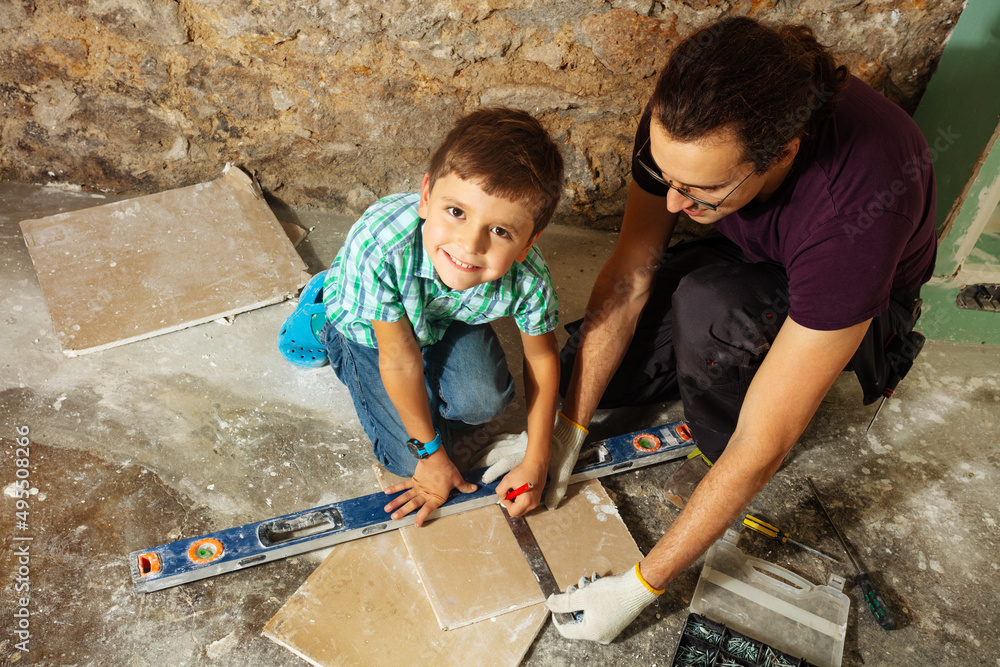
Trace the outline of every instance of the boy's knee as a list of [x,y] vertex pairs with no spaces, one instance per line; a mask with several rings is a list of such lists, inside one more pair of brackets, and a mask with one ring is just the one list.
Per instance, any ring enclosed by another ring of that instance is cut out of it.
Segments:
[[513,378],[508,377],[508,381],[506,387],[499,389],[489,383],[472,383],[458,395],[453,397],[444,407],[442,411],[442,416],[451,421],[456,421],[471,425],[477,425],[486,423],[498,418],[503,414],[513,399],[515,392]]
[[373,445],[373,453],[381,465],[390,472],[400,477],[409,478],[415,473],[417,460],[405,447],[405,443],[391,444],[379,442]]

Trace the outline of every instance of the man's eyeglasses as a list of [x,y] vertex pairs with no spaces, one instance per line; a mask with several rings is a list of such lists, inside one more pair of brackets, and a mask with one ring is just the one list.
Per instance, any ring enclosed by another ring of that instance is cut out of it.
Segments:
[[715,212],[724,202],[730,196],[752,175],[756,173],[756,169],[752,171],[743,179],[724,197],[714,204],[691,194],[689,189],[675,186],[670,182],[663,178],[659,170],[652,167],[645,162],[640,155],[649,147],[650,140],[648,136],[646,141],[640,149],[635,159],[651,177],[668,188],[676,190],[683,196]]

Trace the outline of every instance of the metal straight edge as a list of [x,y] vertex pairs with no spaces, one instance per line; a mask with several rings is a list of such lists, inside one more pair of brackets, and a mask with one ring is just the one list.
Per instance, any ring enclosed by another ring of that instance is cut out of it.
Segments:
[[[383,509],[388,497],[383,493],[375,493],[258,522],[131,552],[128,557],[134,592],[140,593],[152,592],[324,548],[345,542],[413,525],[416,513],[392,521]],[[581,456],[576,470],[568,481],[572,484],[685,457],[695,446],[685,425],[681,421],[612,438],[592,444]],[[430,515],[430,520],[496,504],[496,484],[483,484],[480,480],[483,470],[467,472],[465,478],[479,486],[474,493],[456,495]]]
[[[551,595],[560,593],[561,590],[550,568],[530,527],[523,517],[512,517],[505,506],[501,504],[500,508],[541,590],[546,599]],[[572,623],[575,619],[572,613],[554,612],[556,619],[561,623]]]

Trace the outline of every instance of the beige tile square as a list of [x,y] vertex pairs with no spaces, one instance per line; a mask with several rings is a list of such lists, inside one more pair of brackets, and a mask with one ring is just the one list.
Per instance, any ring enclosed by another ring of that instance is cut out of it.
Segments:
[[439,628],[416,571],[398,530],[338,545],[265,627],[262,634],[313,664],[325,667],[348,665],[432,665],[436,667],[513,666],[519,664],[546,621],[549,611],[542,605],[536,605],[484,622],[445,632]]
[[[544,597],[499,507],[490,506],[431,521],[421,527],[402,528],[401,532],[440,625],[445,630],[460,627],[541,602]],[[599,480],[592,480],[570,487],[566,497],[554,512],[541,506],[528,515],[526,519],[561,589],[596,571],[603,576],[621,571],[633,565],[642,555]],[[399,478],[384,472],[383,486],[394,484]]]
[[58,339],[66,356],[76,356],[159,335],[281,301],[295,294],[308,279],[305,265],[250,177],[235,167],[215,181],[20,223],[21,227]]

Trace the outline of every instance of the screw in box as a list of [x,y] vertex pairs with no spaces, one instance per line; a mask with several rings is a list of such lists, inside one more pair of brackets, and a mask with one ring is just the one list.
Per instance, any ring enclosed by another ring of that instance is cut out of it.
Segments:
[[765,649],[764,660],[764,667],[794,667],[791,662],[790,664],[783,656],[776,654],[772,648],[768,647]]
[[713,652],[706,650],[700,650],[693,646],[681,646],[676,656],[678,660],[692,667],[709,667],[712,659],[714,657]]
[[758,648],[756,644],[746,639],[738,637],[730,637],[725,647],[726,651],[738,657],[752,662],[756,662],[758,653]]
[[685,632],[690,635],[708,642],[714,645],[718,645],[722,640],[722,633],[708,626],[693,620],[689,620]]

